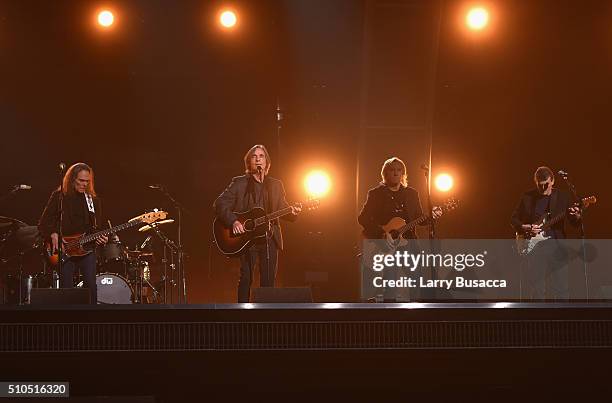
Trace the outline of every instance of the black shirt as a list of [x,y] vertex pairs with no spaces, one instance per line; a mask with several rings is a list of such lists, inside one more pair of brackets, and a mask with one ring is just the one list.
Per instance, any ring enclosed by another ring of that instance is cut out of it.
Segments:
[[[72,192],[65,195],[63,199],[63,224],[62,229],[64,235],[73,235],[92,231],[96,227],[102,224],[101,206],[101,202],[99,198],[95,197],[93,199],[95,214],[90,212],[87,205],[85,194],[76,192]],[[55,190],[51,195],[43,212],[39,221],[39,228],[44,237],[48,238],[50,234],[59,232],[59,191]]]
[[[409,222],[423,215],[418,193],[414,188],[401,186],[397,191],[393,191],[383,184],[380,185],[368,191],[368,196],[359,216],[358,220],[364,229],[363,234],[369,238],[379,238],[383,233],[381,226],[385,225],[392,217],[400,217]],[[412,232],[405,234],[406,237],[415,238],[416,234]]]

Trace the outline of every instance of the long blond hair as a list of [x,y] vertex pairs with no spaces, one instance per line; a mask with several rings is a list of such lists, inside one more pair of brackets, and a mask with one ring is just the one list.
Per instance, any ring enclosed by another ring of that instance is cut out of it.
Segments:
[[96,195],[94,184],[94,173],[92,168],[88,165],[84,163],[80,162],[76,163],[69,167],[64,176],[63,181],[63,194],[71,194],[75,192],[74,188],[74,184],[80,171],[88,171],[90,174],[90,181],[87,188],[87,193],[93,197],[97,196]]
[[400,164],[403,170],[402,178],[400,182],[404,187],[407,187],[407,178],[406,167],[403,161],[400,159],[396,157],[391,157],[384,162],[382,167],[381,170],[381,175],[382,181],[385,185],[386,183],[386,179],[385,177],[391,166],[391,164],[396,163],[396,162]]

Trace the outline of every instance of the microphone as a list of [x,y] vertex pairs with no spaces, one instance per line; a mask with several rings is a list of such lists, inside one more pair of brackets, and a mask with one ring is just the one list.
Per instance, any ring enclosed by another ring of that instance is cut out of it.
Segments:
[[147,186],[152,189],[162,190],[164,189],[163,185],[159,184],[152,184]]
[[58,166],[60,171],[60,173],[63,173],[64,172],[66,168],[66,164],[64,162],[60,162]]
[[31,190],[32,188],[32,186],[24,184],[20,184],[18,185],[14,185],[13,188],[14,191],[23,190]]
[[569,175],[566,171],[560,170],[556,173],[559,175],[563,178],[564,178],[564,179],[568,177]]

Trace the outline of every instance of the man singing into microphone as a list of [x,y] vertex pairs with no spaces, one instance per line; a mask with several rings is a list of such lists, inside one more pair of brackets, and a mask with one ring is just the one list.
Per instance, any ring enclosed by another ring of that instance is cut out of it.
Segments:
[[[269,154],[263,145],[255,145],[248,150],[244,157],[245,175],[234,177],[229,185],[215,201],[213,207],[219,220],[235,234],[244,234],[246,230],[234,212],[244,212],[256,207],[261,207],[269,214],[289,206],[285,198],[284,186],[280,180],[267,176],[271,165]],[[283,249],[283,241],[280,223],[278,219],[271,222],[271,229],[266,237],[260,238],[240,256],[240,279],[238,285],[238,302],[242,303],[249,302],[253,273],[258,257],[259,259],[260,281],[260,287],[274,287],[274,283],[277,269],[278,251]],[[301,209],[301,205],[291,206],[292,214],[282,217],[294,222]]]
[[[566,238],[565,227],[565,217],[573,226],[578,226],[581,218],[580,208],[573,204],[572,196],[568,192],[553,188],[555,182],[554,173],[549,167],[543,166],[537,168],[534,174],[534,180],[536,188],[524,193],[521,197],[518,205],[511,216],[511,224],[517,233],[529,238],[536,236],[542,232],[544,237],[554,240]],[[528,268],[525,276],[529,286],[528,297],[532,299],[542,299],[548,297],[552,299],[569,300],[569,288],[567,278],[568,267],[565,260],[565,254],[557,242],[547,240],[538,243],[534,249],[528,256]],[[559,221],[543,232],[543,227],[541,221],[544,217],[551,218],[563,213],[568,212]]]

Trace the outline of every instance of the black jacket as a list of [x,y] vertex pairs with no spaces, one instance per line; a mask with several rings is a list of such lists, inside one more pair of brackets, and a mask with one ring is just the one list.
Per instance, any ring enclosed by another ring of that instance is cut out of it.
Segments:
[[[101,204],[101,200],[97,197],[93,198],[95,214],[90,214],[88,210],[84,194],[80,193],[71,193],[64,196],[63,201],[63,235],[73,235],[93,231],[95,226],[100,227],[104,225]],[[55,190],[51,195],[41,216],[39,222],[39,229],[44,238],[49,238],[50,234],[59,232],[59,190]]]
[[[237,218],[234,212],[245,212],[251,209],[255,204],[254,195],[248,182],[253,181],[250,175],[241,175],[233,178],[229,185],[214,202],[213,206],[216,215],[226,227],[231,228]],[[267,213],[272,213],[289,206],[286,200],[284,187],[281,181],[268,176],[264,181],[264,188],[267,193],[267,204],[265,207]],[[279,250],[283,250],[283,241],[281,227],[278,219],[272,222],[273,237]],[[282,218],[290,221],[294,221],[296,216],[289,214]]]
[[[366,238],[380,238],[383,233],[382,226],[388,222],[393,217],[398,216],[402,218],[407,222],[411,221],[423,215],[418,193],[414,188],[408,187],[402,187],[397,191],[392,191],[385,184],[381,184],[376,187],[368,191],[367,198],[358,217],[358,221],[364,229],[363,233]],[[412,233],[407,233],[406,237],[416,238],[416,235],[413,230]]]
[[[523,233],[521,226],[524,224],[533,224],[541,217],[536,217],[535,213],[536,201],[539,194],[538,189],[533,189],[523,194],[520,199],[518,204],[511,217],[511,224],[516,232]],[[566,211],[572,204],[572,196],[566,191],[554,189],[551,194],[549,210],[551,218]],[[551,228],[553,234],[553,238],[561,239],[566,238],[564,225],[565,219],[561,220]],[[572,225],[577,226],[580,220],[568,214],[567,218]]]

